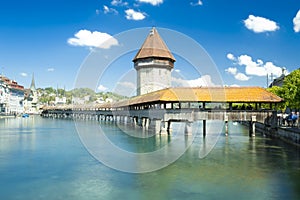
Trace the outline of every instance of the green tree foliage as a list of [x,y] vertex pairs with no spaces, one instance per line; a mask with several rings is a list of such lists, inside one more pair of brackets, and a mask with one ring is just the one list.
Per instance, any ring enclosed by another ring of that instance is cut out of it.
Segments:
[[300,108],[300,69],[299,69],[292,72],[284,79],[284,83],[282,88],[283,90],[283,98],[284,98],[286,102],[286,106],[290,107],[291,108]]
[[299,109],[300,107],[300,69],[299,69],[292,72],[287,76],[285,78],[282,87],[274,86],[272,88],[268,88],[268,92],[269,91],[275,94],[284,99],[284,103],[281,106],[281,108],[285,109],[287,107],[291,108],[295,108]]
[[[283,88],[278,86],[274,86],[272,87],[267,89],[268,91],[273,93],[282,98],[285,98],[283,97],[284,95]],[[279,106],[280,109],[285,109],[286,107],[286,102],[282,102],[284,103],[280,103]]]
[[55,89],[51,87],[48,87],[44,89],[47,94],[56,93],[56,90]]
[[57,92],[59,96],[64,96],[65,94],[65,90],[63,89],[57,89]]
[[94,96],[95,94],[95,93],[92,89],[88,88],[76,88],[70,91],[70,92],[73,97],[79,97],[81,98],[87,96]]
[[72,102],[72,98],[76,97],[77,98],[84,99],[88,97],[87,103],[95,102],[98,98],[103,98],[101,99],[106,100],[108,98],[110,98],[116,101],[127,98],[123,96],[110,92],[105,93],[101,92],[97,93],[91,89],[89,88],[76,88],[72,90],[68,91],[66,91],[63,89],[57,89],[57,90],[51,87],[44,88],[46,89],[39,88],[38,91],[40,95],[39,98],[39,102],[44,104],[48,104],[55,101],[55,97],[58,95],[60,98],[65,96],[67,99],[67,104],[71,104]]

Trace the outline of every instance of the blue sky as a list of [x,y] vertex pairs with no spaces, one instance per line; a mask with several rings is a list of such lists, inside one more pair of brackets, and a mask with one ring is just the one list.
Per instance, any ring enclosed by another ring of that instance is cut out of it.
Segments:
[[[81,66],[89,54],[94,51],[112,48],[121,44],[114,36],[123,32],[138,28],[145,28],[149,29],[153,26],[166,29],[173,30],[186,35],[201,45],[214,62],[225,85],[254,86],[266,87],[267,81],[266,74],[275,77],[281,75],[281,68],[285,67],[290,72],[300,67],[300,1],[296,0],[277,1],[271,0],[133,0],[38,0],[20,1],[11,0],[0,2],[0,72],[10,78],[14,79],[26,87],[30,86],[32,73],[34,73],[37,87],[56,87],[72,89]],[[110,91],[115,89],[117,83],[123,83],[124,87],[132,88],[135,83],[133,65],[131,61],[135,52],[131,52],[126,55],[120,55],[119,59],[114,61],[107,73],[107,78],[99,79],[99,90]],[[194,86],[209,83],[211,75],[195,73],[192,66],[187,67],[184,65],[189,65],[184,59],[180,59],[180,55],[175,55],[177,60],[174,71]],[[112,44],[101,45],[102,40],[113,37]],[[128,79],[121,74],[125,72],[131,74]],[[122,66],[123,71],[113,65]],[[141,35],[141,40],[148,35]],[[137,41],[140,45],[144,41]]]

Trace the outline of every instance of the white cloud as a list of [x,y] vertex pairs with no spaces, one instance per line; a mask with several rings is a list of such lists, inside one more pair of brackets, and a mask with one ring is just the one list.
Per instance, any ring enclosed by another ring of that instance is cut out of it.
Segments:
[[121,0],[112,0],[111,3],[111,5],[116,6],[127,6],[128,4],[128,2],[124,2]]
[[233,75],[236,75],[237,73],[237,68],[233,67],[229,67],[229,68],[225,70],[227,72]]
[[56,69],[52,68],[48,68],[47,70],[48,72],[52,72]]
[[190,80],[185,80],[181,78],[178,78],[172,77],[172,85],[176,87],[192,87],[209,86],[214,86],[216,85],[212,82],[211,77],[210,75],[204,75],[196,79]]
[[299,31],[300,33],[300,10],[299,10],[296,15],[293,19],[294,29],[294,31],[298,33]]
[[228,52],[227,57],[228,59],[233,61],[236,60],[236,59],[233,54],[229,53]]
[[263,65],[262,61],[260,60],[258,60],[258,62],[253,61],[251,56],[246,55],[242,55],[238,57],[238,64],[242,66],[245,66],[245,71],[247,75],[265,76],[267,75],[267,72]]
[[265,76],[272,73],[275,77],[279,77],[282,73],[282,67],[277,66],[275,65],[271,62],[265,62],[260,59],[256,60],[258,61],[253,61],[252,57],[248,55],[241,55],[237,58],[237,62],[234,64],[238,64],[240,66],[244,66],[246,75]]
[[98,9],[96,9],[95,13],[96,11],[96,15],[99,15],[100,14],[100,10]]
[[197,2],[191,2],[190,4],[193,6],[199,6],[203,5],[203,4],[202,0],[197,0]]
[[136,95],[136,84],[130,81],[121,81],[123,82],[118,82],[116,86],[113,91],[114,92],[121,95],[126,96],[132,96]]
[[257,64],[261,66],[262,64],[263,66],[263,61],[260,59],[258,59],[257,62]]
[[23,72],[19,74],[22,76],[25,77],[29,76],[28,75],[28,74],[24,72]]
[[136,84],[132,83],[134,82],[129,82],[125,81],[123,82],[119,82],[117,83],[119,88],[121,86],[122,87],[126,87],[131,89],[135,89],[136,88]]
[[138,0],[138,2],[144,3],[148,3],[153,5],[154,6],[158,5],[164,2],[162,1],[164,0]]
[[266,62],[264,66],[265,70],[266,70],[267,74],[272,74],[276,76],[276,77],[280,77],[278,76],[282,75],[282,67],[275,66],[272,62]]
[[216,85],[212,82],[211,77],[210,75],[205,75],[197,79],[192,80],[188,80],[188,84],[192,87],[208,86],[212,86]]
[[247,75],[265,76],[266,76],[267,73],[265,69],[262,65],[263,65],[262,61],[260,59],[258,62],[254,62],[250,56],[246,55],[242,55],[238,57],[238,63],[241,66],[245,66],[245,71]]
[[104,4],[103,9],[104,14],[113,13],[114,14],[118,14],[118,11],[113,8],[109,8],[109,7],[105,5]]
[[235,79],[242,81],[246,81],[250,79],[249,75],[258,76],[267,76],[267,74],[271,75],[271,73],[274,77],[278,77],[281,76],[283,68],[275,65],[271,62],[264,62],[263,60],[259,59],[255,61],[254,61],[252,57],[248,55],[241,55],[236,58],[235,56],[231,54],[227,54],[227,58],[233,61],[233,64],[236,65],[240,66],[245,67],[245,73],[241,73],[237,71],[240,71],[235,67],[230,67],[224,70],[227,72],[231,74],[235,77]]
[[102,33],[97,31],[92,32],[88,30],[81,30],[76,33],[74,38],[69,38],[67,42],[68,42],[68,44],[75,46],[81,46],[94,47],[106,49],[109,49],[111,46],[118,45],[118,41],[110,35],[106,33]]
[[235,79],[242,81],[247,81],[251,78],[242,73],[238,73],[234,75]]
[[146,17],[144,13],[139,12],[132,9],[129,9],[125,10],[126,15],[126,19],[131,20],[142,20]]
[[245,26],[250,30],[254,31],[256,33],[260,33],[264,32],[275,31],[279,29],[279,27],[276,22],[270,20],[265,18],[252,15],[249,15],[247,19],[245,20],[244,21]]
[[235,79],[241,81],[246,81],[250,79],[251,78],[247,76],[243,73],[238,72],[238,69],[235,67],[230,67],[226,69],[225,70],[225,71],[234,76]]
[[177,73],[178,73],[182,72],[178,69],[173,70]]
[[230,87],[240,87],[240,85],[235,84],[231,84],[233,85],[230,85]]
[[102,92],[106,91],[108,88],[102,85],[99,85],[97,89]]
[[103,10],[105,14],[109,13],[109,8],[108,7],[104,5],[103,8]]

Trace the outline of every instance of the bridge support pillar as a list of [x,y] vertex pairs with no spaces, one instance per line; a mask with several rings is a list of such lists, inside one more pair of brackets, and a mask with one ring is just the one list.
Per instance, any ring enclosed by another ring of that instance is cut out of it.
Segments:
[[148,130],[150,122],[149,118],[143,118],[143,128],[146,128],[144,129]]
[[172,121],[168,121],[168,133],[171,134],[172,133],[171,122]]
[[161,120],[157,119],[151,119],[150,124],[150,128],[153,129],[155,134],[160,134],[161,126]]
[[185,135],[192,135],[192,122],[186,122],[185,125]]
[[252,116],[251,121],[249,121],[249,137],[255,137],[255,128],[256,116]]
[[168,121],[163,121],[162,123],[161,121],[160,133],[161,135],[165,135],[168,134],[168,129],[169,131],[168,123],[169,125]]
[[203,120],[203,137],[206,137],[206,120]]
[[228,125],[228,121],[225,121],[225,135],[228,136],[228,128],[229,130]]
[[123,120],[124,124],[127,124],[128,120],[128,117],[126,116],[124,116]]
[[224,116],[225,126],[225,135],[228,136],[229,129],[228,125],[229,127],[228,122],[228,116],[226,115]]
[[134,126],[138,126],[138,117],[133,117],[133,122]]
[[255,122],[249,121],[249,137],[255,137]]
[[143,126],[143,118],[137,118],[137,122],[138,126],[144,127]]

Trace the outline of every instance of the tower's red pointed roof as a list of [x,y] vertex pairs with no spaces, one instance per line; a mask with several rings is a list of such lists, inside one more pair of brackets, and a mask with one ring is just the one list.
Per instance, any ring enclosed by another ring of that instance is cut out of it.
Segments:
[[174,57],[163,40],[162,39],[159,34],[155,28],[154,29],[153,27],[148,36],[144,42],[142,46],[136,55],[133,60],[134,62],[138,60],[138,59],[151,58],[162,58],[169,59],[174,62],[175,62],[175,58]]

